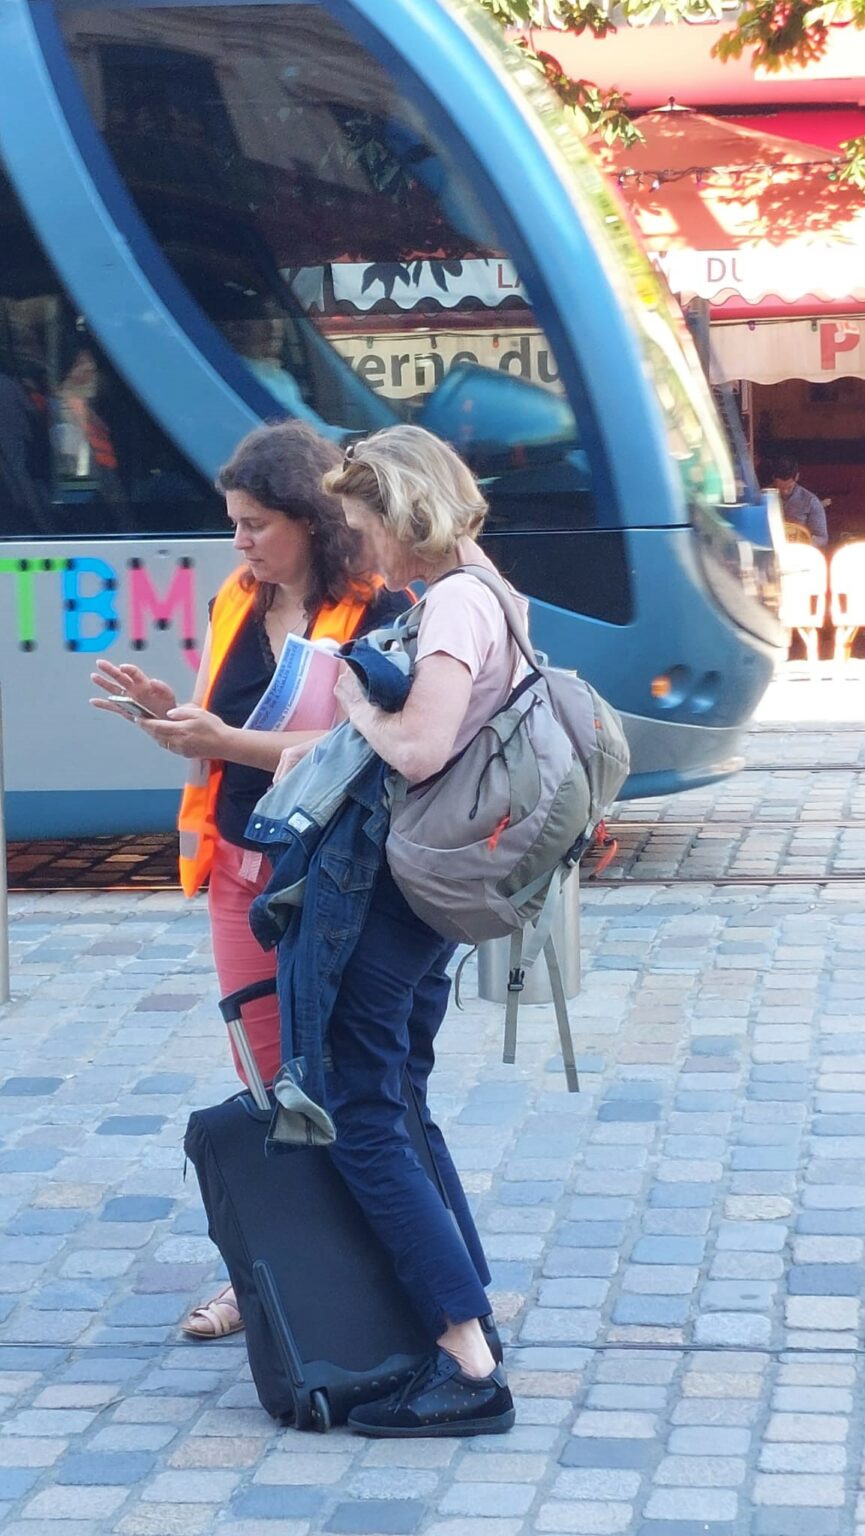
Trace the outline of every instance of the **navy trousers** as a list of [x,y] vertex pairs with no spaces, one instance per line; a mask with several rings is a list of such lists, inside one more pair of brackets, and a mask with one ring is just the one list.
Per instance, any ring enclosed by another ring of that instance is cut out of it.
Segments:
[[[397,1273],[434,1340],[451,1324],[486,1315],[491,1309],[484,1289],[490,1278],[483,1250],[459,1178],[439,1128],[432,1122],[426,1100],[427,1080],[434,1064],[434,1040],[445,1012],[450,985],[445,969],[455,947],[414,916],[385,866],[378,877],[364,929],[344,973],[330,1022],[331,1067],[327,1074],[327,1104],[337,1129],[337,1141],[328,1151],[378,1236],[392,1255]],[[448,1211],[409,1143],[404,1122],[403,1079],[406,1071],[413,1083],[428,1131],[432,1153],[452,1208]]]

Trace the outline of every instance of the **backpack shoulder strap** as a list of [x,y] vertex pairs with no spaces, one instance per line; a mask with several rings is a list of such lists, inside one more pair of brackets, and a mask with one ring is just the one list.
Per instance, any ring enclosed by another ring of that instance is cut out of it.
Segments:
[[531,644],[523,617],[507,585],[498,574],[484,566],[476,564],[466,564],[457,569],[471,574],[493,593],[501,606],[507,626],[512,638],[528,663],[533,669],[537,669],[539,664],[537,656]]

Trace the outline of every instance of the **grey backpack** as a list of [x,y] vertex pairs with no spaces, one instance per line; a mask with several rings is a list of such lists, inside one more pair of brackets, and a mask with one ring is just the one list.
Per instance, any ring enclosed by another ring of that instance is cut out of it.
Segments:
[[[413,786],[398,776],[393,783],[391,823],[386,850],[390,871],[411,909],[437,933],[466,944],[511,935],[504,1060],[514,1061],[517,1009],[526,971],[543,951],[548,965],[569,1089],[578,1087],[560,968],[550,933],[562,884],[578,863],[600,821],[606,816],[629,771],[629,748],[617,713],[577,674],[544,665],[532,649],[520,611],[504,581],[484,566],[465,565],[444,580],[467,572],[488,587],[500,602],[512,639],[532,669],[457,757],[432,779]],[[400,639],[411,657],[422,618],[423,598],[405,619]]]

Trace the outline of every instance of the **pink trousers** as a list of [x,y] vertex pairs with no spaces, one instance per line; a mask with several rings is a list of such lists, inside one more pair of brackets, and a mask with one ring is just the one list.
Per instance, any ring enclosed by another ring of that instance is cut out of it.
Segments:
[[[249,927],[248,917],[251,901],[264,889],[271,869],[263,856],[219,839],[209,882],[208,900],[215,967],[222,997],[248,984],[276,975],[276,952],[261,950]],[[243,1019],[252,1050],[265,1084],[271,1083],[280,1066],[280,1037],[278,1003],[275,995],[250,1004],[244,1011]],[[232,1046],[235,1068],[241,1080],[246,1081],[237,1056]]]

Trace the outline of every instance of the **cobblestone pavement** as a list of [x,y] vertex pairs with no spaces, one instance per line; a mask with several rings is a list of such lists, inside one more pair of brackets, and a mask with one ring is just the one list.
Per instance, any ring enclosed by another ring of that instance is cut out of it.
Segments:
[[[257,1407],[240,1338],[202,1346],[180,1341],[178,1321],[219,1275],[193,1179],[183,1183],[182,1137],[188,1112],[234,1090],[216,1007],[204,908],[171,892],[15,896],[11,902],[15,1001],[0,1013],[3,1071],[0,1087],[0,1523],[5,1536],[306,1536],[317,1531],[481,1536],[865,1536],[865,1501],[859,1493],[865,1423],[860,1367],[860,1302],[865,1276],[865,909],[859,882],[817,883],[791,885],[620,884],[583,893],[584,986],[572,1009],[581,1049],[582,1094],[565,1094],[549,1007],[525,1008],[517,1069],[500,1065],[501,1009],[471,998],[444,1025],[434,1101],[475,1204],[491,1263],[519,1421],[509,1438],[375,1444],[336,1430],[325,1438],[280,1429]],[[755,823],[736,844],[733,872],[770,876],[781,858],[806,875],[863,867],[857,832],[843,856],[837,822],[860,816],[865,771],[807,772],[813,761],[865,762],[865,732],[787,736],[766,731],[751,738],[751,760],[797,766],[796,773],[749,772],[719,788],[623,811],[624,818],[705,821],[729,849],[739,822]],[[776,821],[801,824],[781,847]]]

